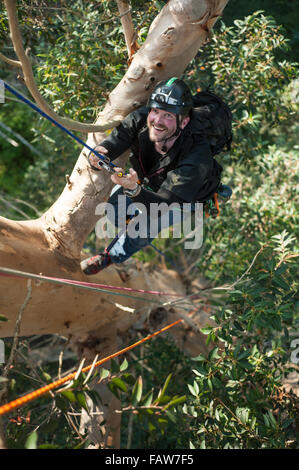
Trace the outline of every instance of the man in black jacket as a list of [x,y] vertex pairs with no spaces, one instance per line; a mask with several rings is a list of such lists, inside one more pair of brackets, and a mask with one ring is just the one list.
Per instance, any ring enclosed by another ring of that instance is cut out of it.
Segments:
[[[120,168],[115,168],[115,173],[111,177],[112,181],[119,186],[117,190],[107,201],[115,205],[119,195],[125,195],[128,203],[142,203],[148,210],[153,203],[177,204],[204,202],[211,198],[219,185],[221,168],[213,158],[209,142],[205,136],[195,131],[193,112],[193,102],[191,93],[184,81],[177,78],[172,78],[158,84],[152,93],[146,107],[141,108],[129,114],[96,149],[112,161],[130,148],[132,152],[130,159],[132,167],[127,175],[119,176]],[[106,251],[81,262],[82,270],[87,274],[95,274],[110,264],[123,262],[144,246],[148,245],[152,240],[148,234],[142,237],[132,238],[127,234],[118,240],[109,253]],[[99,169],[99,158],[91,154],[90,163],[93,168]]]

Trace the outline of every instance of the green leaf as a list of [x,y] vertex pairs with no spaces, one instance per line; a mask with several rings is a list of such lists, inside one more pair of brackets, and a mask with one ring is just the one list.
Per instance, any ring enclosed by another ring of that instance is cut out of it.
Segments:
[[135,384],[135,379],[133,375],[129,373],[125,373],[121,375],[122,379],[123,380],[127,383],[132,386]]
[[209,354],[208,357],[209,360],[219,359],[221,357],[218,354],[218,347],[216,347],[212,349]]
[[154,425],[151,421],[149,421],[148,426],[150,432],[156,431],[156,427]]
[[294,418],[290,418],[288,419],[282,423],[282,429],[286,429],[288,427],[294,422]]
[[202,377],[206,376],[207,375],[207,371],[205,367],[202,365],[198,365],[196,369],[192,369],[193,373],[195,373],[197,376]]
[[100,371],[100,375],[101,379],[104,379],[108,377],[110,373],[110,371],[104,368],[103,367]]
[[188,387],[192,395],[196,396],[197,397],[198,397],[199,389],[198,385],[196,381],[194,381],[193,384],[193,386],[189,384],[187,384]]
[[204,439],[202,442],[201,440],[200,449],[206,449],[206,444]]
[[270,427],[270,423],[269,418],[267,414],[263,414],[264,424],[265,422],[266,427]]
[[167,423],[168,425],[168,420],[164,418],[158,418],[158,424],[159,422],[160,426],[164,426],[164,428]]
[[247,408],[237,408],[236,410],[236,414],[237,416],[244,425],[247,423],[249,416],[249,409]]
[[163,397],[169,384],[170,380],[172,376],[172,374],[169,374],[162,388],[159,393],[157,398],[154,402],[154,404],[158,404]]
[[269,420],[273,428],[275,428],[277,423],[276,422],[275,418],[270,410],[269,412],[268,410],[268,414]]
[[8,318],[1,314],[0,315],[0,321],[6,322],[7,320],[8,322]]
[[171,411],[167,410],[166,409],[166,414],[169,419],[175,424],[176,424],[177,420],[176,421],[176,417]]
[[142,402],[143,406],[149,407],[151,405],[153,398],[153,390],[150,390],[145,396]]
[[112,383],[116,385],[115,386],[121,390],[121,391],[126,392],[127,392],[127,387],[126,385],[120,378],[116,377],[112,379]]
[[43,374],[44,379],[47,381],[51,381],[52,378],[51,377],[48,373],[43,371],[42,376]]
[[242,351],[237,357],[237,360],[240,360],[248,358],[251,354],[252,353],[248,350],[244,350],[246,351]]
[[273,280],[273,284],[276,285],[286,291],[289,291],[290,287],[290,286],[281,276],[275,275]]
[[194,361],[205,361],[206,359],[206,357],[201,354],[199,354],[199,355],[193,358],[190,358]]
[[223,383],[218,378],[214,376],[213,378],[212,376],[212,380],[211,378],[213,386],[215,386],[215,387],[220,389],[223,388]]
[[164,409],[168,409],[169,407],[177,405],[185,402],[186,400],[186,395],[183,396],[179,397],[178,397],[171,400],[164,408]]
[[165,394],[164,396],[163,394],[163,396],[159,398],[159,405],[163,405],[161,406],[168,404],[171,399],[171,397],[170,396]]
[[201,328],[200,330],[204,335],[208,335],[209,334],[213,331],[213,327],[203,327],[205,328]]
[[25,445],[25,449],[36,449],[37,447],[37,443],[38,435],[36,431],[33,431],[28,437],[26,440]]
[[77,401],[76,398],[76,394],[69,390],[63,390],[65,391],[61,391],[60,394],[64,396],[69,402],[73,403]]
[[254,369],[254,367],[249,361],[245,360],[239,360],[238,363],[239,366],[244,369],[248,369],[250,370]]
[[82,409],[83,407],[88,413],[89,411],[86,400],[85,394],[82,392],[77,392],[76,395],[76,401],[81,405]]
[[140,375],[137,379],[133,388],[132,401],[133,405],[134,405],[140,402],[142,396],[143,384],[142,378]]
[[128,365],[128,364],[126,357],[120,366],[120,371],[122,372],[127,369]]

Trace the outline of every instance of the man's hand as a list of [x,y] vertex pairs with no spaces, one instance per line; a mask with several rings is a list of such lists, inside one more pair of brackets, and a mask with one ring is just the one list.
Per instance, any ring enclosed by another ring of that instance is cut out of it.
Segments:
[[[137,186],[138,180],[138,176],[136,172],[136,171],[131,168],[130,168],[129,172],[131,173],[125,175],[125,171],[121,168],[115,167],[114,169],[116,173],[111,176],[111,180],[116,184],[121,185],[123,188],[131,190],[135,189]],[[123,173],[124,176],[121,177],[116,174],[119,173]]]
[[[96,154],[91,153],[88,159],[91,166],[95,168],[96,169],[102,169],[101,165],[98,163],[101,163],[101,159],[95,155]],[[94,150],[95,150],[99,153],[104,155],[105,156],[107,155],[108,151],[107,149],[101,146],[97,146]]]

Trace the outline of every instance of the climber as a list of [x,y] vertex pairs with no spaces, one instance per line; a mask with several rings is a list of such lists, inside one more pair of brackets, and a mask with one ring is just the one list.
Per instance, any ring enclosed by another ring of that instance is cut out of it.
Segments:
[[[107,202],[117,207],[118,196],[122,195],[126,196],[127,205],[133,202],[142,203],[148,209],[152,203],[182,204],[191,202],[191,211],[193,203],[209,201],[219,186],[222,168],[213,157],[209,141],[206,136],[194,130],[193,99],[189,88],[182,79],[172,78],[157,84],[150,96],[146,107],[139,108],[128,115],[95,150],[99,152],[113,161],[128,149],[132,151],[130,159],[131,167],[127,175],[121,168],[116,167],[111,179],[116,186]],[[112,263],[121,263],[130,257],[140,249],[150,244],[153,239],[149,235],[131,238],[128,233],[118,239],[111,250],[107,250],[81,262],[81,267],[84,273],[88,275],[97,273]],[[95,171],[101,168],[99,158],[91,153],[89,160],[91,166]],[[173,223],[170,215],[169,224]]]

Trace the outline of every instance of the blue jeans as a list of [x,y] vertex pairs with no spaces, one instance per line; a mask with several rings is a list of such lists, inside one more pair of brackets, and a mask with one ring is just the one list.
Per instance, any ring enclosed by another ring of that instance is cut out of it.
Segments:
[[[190,217],[190,212],[194,211],[194,204],[190,204],[190,210],[183,210],[178,206],[169,210],[163,216],[159,213],[158,217],[153,218],[151,215],[144,212],[142,220],[136,223],[130,222],[125,231],[124,221],[127,217],[138,216],[143,213],[143,209],[140,210],[140,204],[136,203],[131,199],[123,194],[123,187],[116,186],[112,192],[108,201],[110,205],[114,210],[110,211],[106,210],[107,219],[117,227],[121,229],[116,241],[109,251],[112,263],[122,263],[141,249],[149,245],[157,237],[161,230],[171,226],[181,220],[182,216],[189,215]],[[119,196],[122,196],[122,204],[119,203]]]

